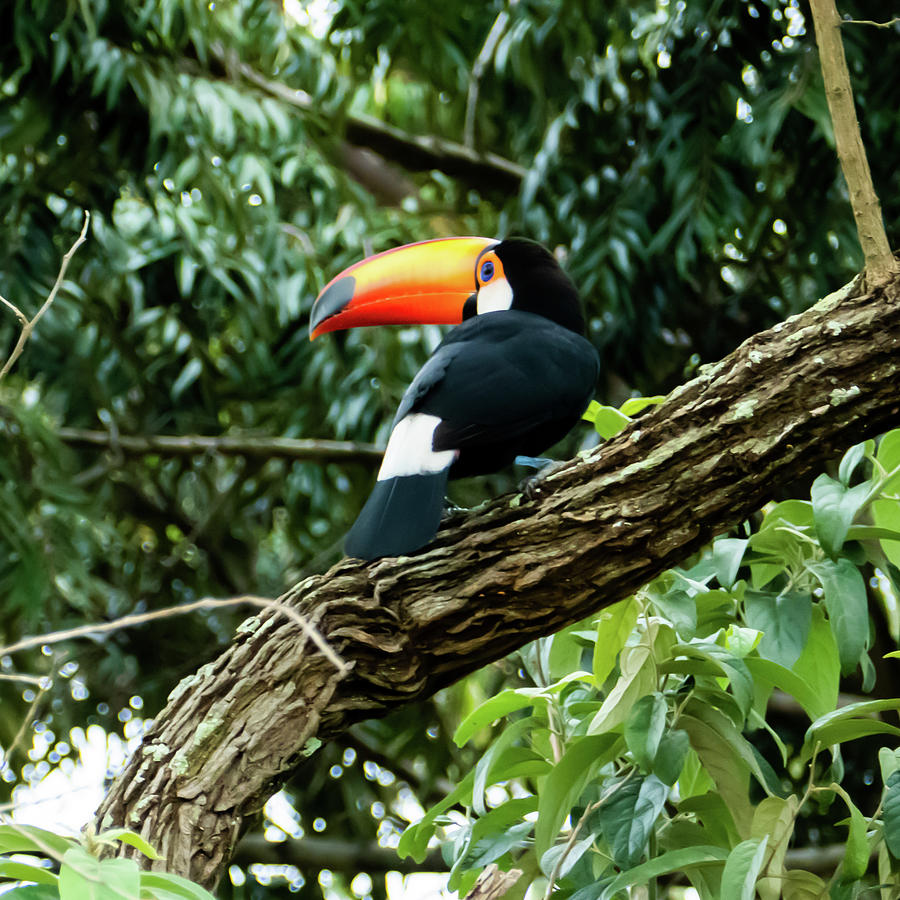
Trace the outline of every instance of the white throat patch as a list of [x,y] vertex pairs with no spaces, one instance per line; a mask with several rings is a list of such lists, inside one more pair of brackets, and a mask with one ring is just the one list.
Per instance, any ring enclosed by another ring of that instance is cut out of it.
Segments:
[[411,413],[396,424],[390,435],[381,466],[377,477],[379,481],[394,477],[437,473],[449,467],[455,460],[458,454],[458,450],[433,451],[433,437],[435,429],[441,421],[439,417],[423,413]]
[[477,294],[477,313],[479,314],[510,309],[513,301],[513,292],[506,278],[498,278],[497,280],[480,288]]

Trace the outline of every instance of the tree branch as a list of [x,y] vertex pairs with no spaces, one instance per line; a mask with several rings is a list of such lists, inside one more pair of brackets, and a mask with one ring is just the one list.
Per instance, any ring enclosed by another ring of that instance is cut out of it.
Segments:
[[327,639],[352,671],[343,677],[282,618],[268,610],[242,624],[231,647],[179,685],[97,812],[97,826],[126,825],[151,838],[163,856],[159,864],[208,886],[215,884],[228,862],[245,818],[258,810],[301,760],[357,722],[421,698],[538,637],[580,620],[627,595],[763,505],[777,485],[807,477],[851,445],[900,421],[896,380],[900,362],[900,304],[887,301],[883,291],[857,296],[858,280],[811,309],[749,339],[731,355],[676,391],[611,441],[562,466],[546,478],[536,501],[504,495],[470,515],[458,517],[417,555],[369,563],[349,559],[296,585],[288,600]]
[[381,458],[384,449],[368,443],[312,439],[298,439],[249,435],[205,436],[201,435],[126,435],[103,431],[61,427],[56,431],[61,440],[74,446],[107,448],[137,455],[156,454],[167,456],[194,455],[209,453],[266,458],[281,457],[291,459],[330,461],[338,459],[373,464]]
[[42,305],[32,319],[28,320],[18,307],[1,297],[4,305],[14,312],[23,326],[16,344],[10,356],[0,370],[0,382],[6,376],[21,354],[36,325],[53,303],[63,282],[70,260],[81,245],[86,239],[87,230],[90,223],[90,212],[85,209],[83,226],[79,235],[73,244],[63,257],[57,276],[49,294]]
[[[433,136],[415,135],[370,116],[347,116],[343,124],[344,136],[350,144],[366,147],[412,171],[425,171],[438,169],[450,175],[461,177],[477,187],[506,193],[517,191],[526,172],[525,168],[512,161],[490,152],[480,153],[462,144]],[[314,109],[312,99],[306,92],[292,89],[281,83],[268,78],[234,56],[228,57],[223,50],[214,48],[213,53],[230,72],[238,75],[267,93],[304,112],[321,112]]]
[[900,271],[900,264],[893,256],[884,227],[880,203],[874,188],[854,106],[852,89],[840,32],[842,23],[833,0],[810,0],[811,7],[828,105],[834,127],[836,145],[839,159],[849,190],[850,200],[865,261],[867,283],[870,290],[886,283]]

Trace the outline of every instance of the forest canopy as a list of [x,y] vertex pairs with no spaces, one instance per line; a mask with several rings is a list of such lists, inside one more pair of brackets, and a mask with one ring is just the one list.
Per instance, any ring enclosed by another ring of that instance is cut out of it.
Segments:
[[[457,234],[525,235],[550,247],[579,288],[603,369],[596,400],[617,407],[632,397],[664,394],[734,348],[850,281],[863,262],[839,166],[808,9],[795,0],[576,3],[377,0],[320,3],[14,0],[0,11],[0,294],[30,318],[40,309],[89,211],[88,238],[71,259],[64,283],[0,387],[0,595],[3,641],[214,597],[274,596],[340,558],[340,541],[366,497],[399,397],[442,334],[438,327],[359,330],[310,343],[306,326],[315,294],[341,269],[369,253],[424,238]],[[155,716],[178,681],[227,647],[245,610],[207,609],[70,646],[0,657],[0,674],[31,673],[39,681],[0,680],[0,740],[5,798],[75,755],[69,729],[97,724],[114,733],[141,708]],[[306,762],[288,787],[294,824],[310,837],[322,830],[352,845],[395,844],[412,807],[423,810],[459,784],[489,743],[457,747],[450,738],[467,713],[523,675],[510,657],[420,705],[362,725]],[[842,30],[863,136],[893,247],[900,222],[898,28],[848,23]],[[521,473],[505,472],[454,488],[453,499],[469,507],[513,487]],[[354,873],[398,868],[375,855],[335,869],[335,896],[365,896],[350,887]],[[601,437],[585,422],[554,453],[562,459],[594,446]],[[0,366],[16,345],[22,322],[0,307]],[[807,483],[772,485],[773,500],[811,499]],[[318,866],[307,858],[293,884],[316,897]],[[874,446],[860,453],[843,484],[885,459]],[[840,3],[846,19],[869,20],[867,3]],[[533,649],[523,664],[528,677],[546,678]],[[865,662],[853,690],[872,687]],[[880,697],[898,693],[879,671]],[[244,896],[268,895],[251,877]],[[383,879],[367,889],[383,897]]]

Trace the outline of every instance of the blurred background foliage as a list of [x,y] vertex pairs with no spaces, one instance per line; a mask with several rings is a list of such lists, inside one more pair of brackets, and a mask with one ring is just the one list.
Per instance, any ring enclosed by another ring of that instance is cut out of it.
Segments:
[[[383,442],[400,393],[441,335],[437,328],[361,330],[308,343],[306,318],[317,291],[340,269],[364,255],[404,242],[448,234],[527,235],[553,247],[581,289],[605,372],[597,397],[606,403],[666,391],[743,340],[848,281],[862,261],[838,170],[810,25],[798,0],[513,2],[392,0],[212,0],[10,0],[0,8],[0,293],[30,316],[39,308],[88,209],[92,227],[59,295],[0,389],[0,592],[2,641],[214,595],[278,594],[304,573],[324,570],[368,491],[374,463],[254,455],[253,438],[277,436]],[[2,657],[0,674],[54,676],[46,689],[0,680],[0,745],[8,748],[38,693],[36,732],[56,738],[6,762],[5,794],[69,754],[68,729],[96,723],[115,730],[138,696],[151,715],[177,680],[219,652],[240,616],[217,612],[173,619],[81,644],[64,659],[46,652]],[[291,787],[305,830],[319,818],[337,838],[391,842],[404,809],[427,803],[437,779],[458,777],[473,761],[447,739],[459,718],[510,674],[502,664],[464,682],[424,708],[358,729],[352,743],[323,750]],[[896,31],[849,24],[843,31],[866,143],[893,245],[900,213],[900,82],[896,77]],[[248,453],[137,454],[118,444],[118,435],[227,435],[246,440]],[[0,308],[0,358],[6,359],[21,328],[13,315]],[[514,483],[506,474],[457,491],[467,503]],[[841,2],[848,17],[871,18],[871,3]],[[103,433],[106,446],[84,446],[85,429]],[[569,454],[590,437],[584,429],[558,451]],[[252,879],[236,890],[248,896],[267,890]],[[308,872],[304,891],[321,892]]]

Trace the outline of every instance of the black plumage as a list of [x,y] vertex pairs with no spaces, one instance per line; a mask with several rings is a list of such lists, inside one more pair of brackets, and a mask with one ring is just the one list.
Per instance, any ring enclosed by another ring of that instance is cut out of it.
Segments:
[[[469,318],[451,331],[419,372],[402,398],[391,432],[399,437],[397,426],[418,415],[436,418],[434,428],[426,434],[431,446],[398,446],[390,440],[379,479],[344,544],[348,555],[365,559],[412,552],[430,541],[438,529],[447,479],[489,473],[512,463],[517,455],[536,456],[558,441],[576,424],[592,396],[600,369],[595,349],[582,335],[583,319],[576,290],[550,253],[534,242],[512,239],[493,246],[511,290],[511,308],[477,314],[476,294],[465,304]],[[391,474],[403,461],[403,452],[412,460],[421,457],[437,471],[414,471],[417,462],[410,462],[410,472]],[[421,421],[430,427],[431,419]]]

